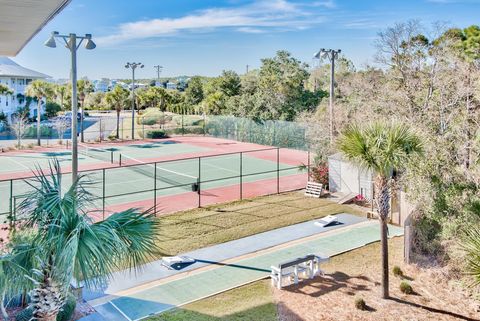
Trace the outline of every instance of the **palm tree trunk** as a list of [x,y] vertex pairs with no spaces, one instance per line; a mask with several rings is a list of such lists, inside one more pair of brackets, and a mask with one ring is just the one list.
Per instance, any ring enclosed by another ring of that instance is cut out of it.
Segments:
[[52,267],[49,263],[48,267],[44,268],[42,272],[43,276],[42,282],[32,292],[31,298],[32,300],[31,304],[33,307],[33,317],[39,321],[55,321],[59,312],[63,305],[63,297],[59,285],[52,279],[51,272]]
[[116,130],[116,138],[119,139],[119,133],[120,117],[120,111],[121,110],[117,109],[117,115]]
[[379,223],[380,221],[381,237],[381,244],[382,266],[382,298],[387,299],[389,298],[389,273],[388,250],[388,229],[386,220],[380,218]]
[[41,137],[41,132],[40,128],[41,124],[41,104],[42,102],[41,97],[38,101],[37,106],[37,145],[40,146],[41,146],[40,135]]
[[375,185],[376,191],[375,200],[378,211],[380,225],[381,235],[381,244],[382,266],[382,298],[387,299],[389,296],[389,273],[388,250],[388,229],[387,224],[390,208],[390,189],[388,183],[388,178],[383,176],[379,176],[376,178]]

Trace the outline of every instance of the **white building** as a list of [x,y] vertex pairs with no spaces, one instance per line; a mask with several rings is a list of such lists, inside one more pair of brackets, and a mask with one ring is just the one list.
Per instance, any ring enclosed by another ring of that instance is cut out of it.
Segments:
[[[28,69],[19,65],[7,57],[0,57],[0,83],[6,85],[13,91],[13,95],[0,95],[0,111],[7,115],[9,119],[12,114],[16,112],[19,107],[24,107],[26,102],[25,95],[25,90],[27,85],[32,81],[36,79],[45,79],[50,77],[39,72]],[[37,105],[31,102],[30,107],[30,115],[35,117]]]
[[177,88],[177,84],[172,82],[167,82],[166,87],[167,89],[176,90]]
[[110,80],[108,79],[103,79],[99,80],[94,80],[93,83],[95,92],[101,92],[105,93],[105,92],[109,91]]

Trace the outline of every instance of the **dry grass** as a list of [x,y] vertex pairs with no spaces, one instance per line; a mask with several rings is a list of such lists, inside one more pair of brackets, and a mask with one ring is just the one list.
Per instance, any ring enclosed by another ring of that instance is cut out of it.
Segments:
[[[390,266],[398,265],[404,272],[405,277],[412,286],[414,291],[414,295],[407,295],[400,292],[399,286],[403,279],[390,275],[390,287],[392,300],[380,300],[380,244],[376,243],[332,258],[330,262],[323,266],[327,272],[326,277],[320,277],[296,286],[289,287],[281,291],[275,290],[275,296],[278,303],[279,319],[283,321],[312,320],[442,320],[480,320],[480,314],[477,303],[466,295],[453,281],[448,279],[441,271],[433,268],[425,269],[403,264],[403,238],[397,238],[390,241]],[[361,311],[355,308],[354,302],[357,297],[363,298],[368,306],[368,311]]]
[[163,216],[160,219],[162,226],[159,240],[163,252],[170,255],[186,252],[200,248],[233,240],[282,227],[318,218],[331,214],[346,212],[361,215],[361,211],[352,207],[344,205],[339,205],[326,199],[306,198],[300,191],[263,197],[200,208]]

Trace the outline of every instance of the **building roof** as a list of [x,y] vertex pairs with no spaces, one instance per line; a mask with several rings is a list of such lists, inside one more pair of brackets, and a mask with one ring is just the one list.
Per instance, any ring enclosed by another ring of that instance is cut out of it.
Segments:
[[19,65],[9,58],[0,56],[0,77],[17,77],[37,79],[42,78],[51,78],[48,75],[26,68]]
[[0,55],[14,56],[54,17],[65,8],[65,6],[72,0],[0,0]]

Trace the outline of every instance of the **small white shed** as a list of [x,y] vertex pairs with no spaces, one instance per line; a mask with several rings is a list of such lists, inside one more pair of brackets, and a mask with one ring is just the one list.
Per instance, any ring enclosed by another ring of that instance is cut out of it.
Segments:
[[360,168],[354,165],[345,159],[341,153],[337,153],[328,157],[329,179],[329,191],[333,193],[338,192],[347,195],[353,193],[364,196],[368,200],[372,200],[373,194],[373,177],[372,172]]

